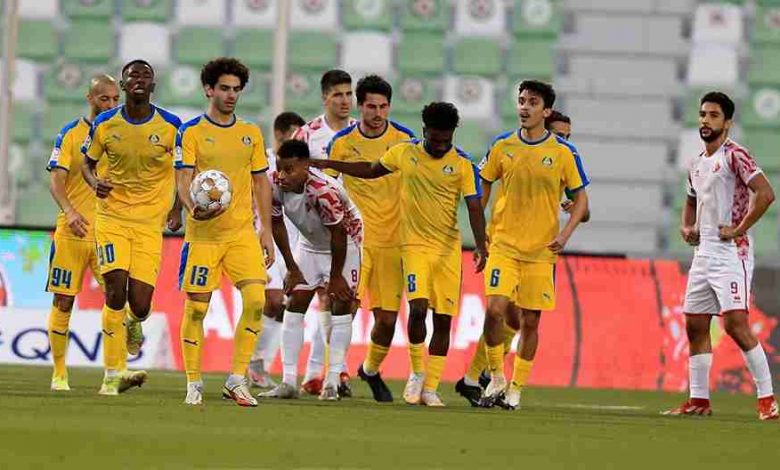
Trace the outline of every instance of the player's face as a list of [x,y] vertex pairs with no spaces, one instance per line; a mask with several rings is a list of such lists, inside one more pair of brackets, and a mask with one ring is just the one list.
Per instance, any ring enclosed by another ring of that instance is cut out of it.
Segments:
[[699,121],[700,125],[699,132],[701,139],[706,142],[712,142],[718,139],[724,132],[729,130],[731,126],[731,120],[727,120],[719,104],[708,102],[701,105],[699,116]]
[[351,84],[344,83],[331,87],[323,97],[324,106],[330,114],[342,119],[347,119],[352,108],[353,94]]
[[455,130],[444,130],[424,128],[423,132],[425,139],[425,150],[435,158],[441,158],[451,149]]
[[122,90],[125,92],[126,98],[135,101],[144,101],[148,102],[155,88],[155,78],[154,71],[148,65],[140,63],[134,63],[126,70],[121,83]]
[[540,126],[543,126],[545,118],[548,117],[552,110],[549,108],[545,108],[543,98],[539,95],[529,90],[524,89],[518,98],[518,104],[517,108],[521,127],[527,130],[532,129],[536,129]]
[[214,87],[206,84],[205,89],[206,95],[220,113],[226,115],[234,113],[239,96],[242,90],[241,82],[238,76],[225,74],[220,76]]
[[390,104],[385,96],[379,94],[367,93],[364,101],[359,107],[361,121],[367,128],[379,131],[385,128],[390,108]]
[[302,192],[305,183],[308,177],[308,161],[304,159],[294,158],[287,158],[285,159],[277,158],[277,166],[279,185],[283,192],[294,192],[298,193]]
[[552,123],[551,122],[549,130],[553,133],[567,140],[569,139],[571,132],[571,124],[560,121],[556,121]]
[[119,101],[119,89],[115,84],[101,83],[94,87],[86,97],[91,108],[92,113],[95,115],[113,108],[117,106]]

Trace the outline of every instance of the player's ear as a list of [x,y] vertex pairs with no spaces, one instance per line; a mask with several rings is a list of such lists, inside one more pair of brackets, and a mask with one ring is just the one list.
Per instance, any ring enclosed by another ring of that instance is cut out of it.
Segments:
[[156,87],[156,82],[153,82],[150,87],[150,94],[155,92]]
[[543,115],[545,119],[549,118],[552,113],[552,108],[544,108],[543,111]]

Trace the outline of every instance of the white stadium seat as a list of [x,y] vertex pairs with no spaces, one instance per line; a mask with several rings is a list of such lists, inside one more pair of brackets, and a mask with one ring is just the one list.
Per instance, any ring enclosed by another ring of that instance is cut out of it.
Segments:
[[309,30],[326,31],[331,32],[338,27],[338,17],[337,4],[336,0],[300,0],[293,1],[290,15],[291,25],[292,29],[301,30]]
[[592,218],[602,222],[651,224],[660,222],[663,214],[663,190],[661,184],[624,183],[614,183],[601,181],[592,183],[588,189]]
[[673,95],[678,87],[677,72],[677,64],[673,58],[649,58],[639,57],[631,59],[584,55],[573,56],[569,61],[568,76],[575,80],[579,88],[583,86],[590,92],[598,94],[622,94],[642,96],[666,96]]
[[[156,67],[165,67],[171,62],[171,45],[169,28],[165,24],[140,22],[138,23],[126,23],[121,26],[119,33],[119,52],[120,60],[124,62],[141,57],[148,61]],[[138,40],[144,38],[143,42]]]
[[648,143],[642,142],[607,142],[583,138],[579,140],[576,136],[579,124],[575,121],[573,126],[575,135],[573,142],[579,151],[589,178],[596,181],[608,181],[613,180],[626,181],[659,182],[663,181],[668,170],[667,158],[669,146],[663,142]]
[[629,140],[631,136],[640,136],[644,139],[650,139],[654,138],[667,139],[672,131],[672,104],[670,100],[650,99],[606,98],[570,98],[566,100],[565,111],[571,118],[574,123],[576,135],[589,135],[609,137],[613,139],[624,137]]
[[733,88],[737,83],[739,78],[738,65],[738,51],[732,47],[723,45],[701,45],[697,44],[691,52],[689,61],[687,82],[690,87],[725,86]]
[[[40,94],[38,87],[38,70],[35,64],[29,61],[17,59],[15,63],[15,73],[12,88],[12,92],[14,101],[34,101],[40,98]],[[4,61],[0,60],[0,72],[4,66]],[[4,86],[1,82],[0,87]]]
[[693,41],[696,43],[713,44],[714,43],[735,46],[741,42],[743,35],[743,10],[740,6],[721,3],[708,3],[699,5],[696,10],[693,26]]
[[566,247],[570,251],[581,251],[591,253],[652,253],[658,249],[658,230],[653,224],[641,225],[629,225],[602,223],[593,219],[590,223],[580,225],[570,239]]
[[566,8],[575,11],[601,11],[613,13],[617,12],[642,13],[650,13],[653,9],[653,4],[651,0],[565,0],[565,4]]
[[367,73],[374,73],[384,76],[389,74],[392,69],[392,40],[390,36],[382,33],[367,32],[345,33],[341,54],[341,66],[355,76],[360,76]]
[[497,0],[490,0],[468,1],[462,0],[455,3],[455,31],[462,36],[501,36],[504,32],[506,20],[506,9],[503,1]]
[[275,27],[278,7],[278,1],[272,0],[234,0],[233,5],[233,25],[241,27],[254,27],[266,29],[272,29]]
[[690,161],[699,155],[703,149],[703,144],[699,135],[698,129],[686,129],[680,133],[678,146],[677,148],[676,163],[678,170],[684,173],[688,170]]
[[222,26],[226,21],[226,14],[227,12],[225,0],[189,0],[185,1],[178,1],[176,7],[176,19],[179,24],[184,25],[217,26]]
[[[28,0],[23,0],[18,2],[18,13],[20,18],[27,19],[56,19],[59,15],[59,0],[36,0],[32,1]],[[1,5],[8,2],[0,2]]]
[[462,77],[449,76],[444,79],[444,101],[451,102],[458,108],[461,119],[482,120],[492,119],[495,113],[495,91],[494,81],[482,78]]

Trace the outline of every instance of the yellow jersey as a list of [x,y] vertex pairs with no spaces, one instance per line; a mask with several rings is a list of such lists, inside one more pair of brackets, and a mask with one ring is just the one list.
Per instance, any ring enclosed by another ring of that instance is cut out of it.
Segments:
[[534,262],[555,262],[557,256],[546,247],[559,232],[560,202],[565,189],[572,194],[587,186],[589,182],[577,150],[570,142],[548,131],[539,141],[529,142],[522,138],[518,129],[500,135],[495,139],[480,166],[481,177],[491,183],[500,179],[503,187],[501,196],[496,201],[493,211],[491,249],[521,261]]
[[106,177],[114,187],[106,198],[97,200],[97,219],[108,220],[138,227],[162,227],[173,202],[175,184],[173,168],[173,155],[176,132],[181,123],[178,117],[168,111],[153,105],[151,116],[141,121],[133,121],[126,116],[124,104],[98,115],[82,148],[82,153],[94,161],[107,160]]
[[[397,173],[374,179],[362,179],[344,175],[344,183],[350,197],[358,207],[363,218],[365,234],[364,247],[398,247],[400,243],[400,207],[398,203],[401,175]],[[379,160],[393,145],[416,138],[413,131],[393,121],[388,121],[386,129],[382,135],[375,137],[366,137],[360,130],[359,123],[355,123],[337,133],[331,141],[326,150],[329,159],[336,161],[355,162],[374,162]]]
[[423,142],[416,139],[406,143],[401,143],[391,148],[380,160],[380,164],[390,171],[400,173],[401,243],[402,248],[415,247],[430,249],[442,255],[462,248],[457,216],[460,198],[481,198],[481,190],[478,182],[479,172],[465,152],[454,146],[442,158],[434,158],[425,150]]
[[[82,144],[88,136],[91,124],[86,118],[80,117],[66,124],[57,136],[47,167],[48,172],[60,167],[67,172],[65,187],[66,196],[72,207],[88,221],[87,232],[84,238],[80,238],[73,234],[68,225],[64,212],[60,211],[56,221],[56,230],[59,236],[81,240],[94,240],[94,225],[97,200],[94,190],[87,184],[82,175],[81,170],[84,158],[80,150]],[[99,175],[104,174],[106,166],[105,161],[100,161],[97,170]]]
[[185,235],[186,241],[213,242],[221,242],[230,241],[246,233],[244,229],[253,231],[254,214],[253,209],[253,187],[252,174],[264,172],[268,169],[268,162],[265,151],[265,143],[260,129],[256,125],[234,116],[233,122],[227,126],[216,123],[204,114],[189,121],[181,126],[176,138],[175,169],[193,168],[195,174],[212,169],[222,171],[232,183],[232,197],[230,205],[224,213],[213,219],[200,221],[187,216]]

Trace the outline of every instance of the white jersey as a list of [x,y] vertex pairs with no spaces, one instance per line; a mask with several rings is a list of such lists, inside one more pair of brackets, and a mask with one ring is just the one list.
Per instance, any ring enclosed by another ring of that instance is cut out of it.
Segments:
[[330,245],[331,237],[328,227],[342,223],[347,233],[348,243],[360,247],[363,240],[363,222],[357,206],[351,201],[342,185],[337,181],[319,170],[311,168],[302,193],[288,192],[281,191],[278,181],[278,172],[272,172],[272,213],[274,217],[287,216],[297,229],[300,235],[298,248],[306,251],[320,253],[330,253],[331,249]]
[[[326,150],[331,140],[339,130],[335,130],[329,127],[324,114],[314,119],[298,129],[293,136],[294,139],[303,141],[307,143],[309,147],[310,157],[317,159],[328,159]],[[356,120],[350,118],[347,127],[357,122]]]
[[725,242],[719,239],[719,226],[737,226],[748,214],[750,202],[750,190],[747,183],[762,171],[745,148],[728,139],[712,156],[706,156],[704,152],[691,162],[688,179],[688,195],[697,199],[696,224],[700,234],[700,242],[696,250],[696,256],[727,258],[745,260],[753,258],[753,249],[751,236],[746,234],[734,240]]

